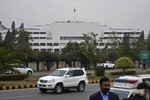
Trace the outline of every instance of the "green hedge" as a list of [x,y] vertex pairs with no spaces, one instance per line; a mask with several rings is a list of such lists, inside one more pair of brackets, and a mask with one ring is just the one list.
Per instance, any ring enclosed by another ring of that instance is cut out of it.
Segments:
[[[136,73],[136,71],[125,71],[125,75],[135,75]],[[123,75],[123,72],[121,71],[117,71],[119,72],[111,72],[111,75]]]
[[17,74],[15,75],[0,75],[0,81],[6,81],[19,80],[25,80],[23,79],[30,77],[28,75],[24,74],[19,74],[21,75]]
[[104,76],[105,72],[105,68],[104,68],[100,66],[99,66],[95,68],[95,72],[96,76]]

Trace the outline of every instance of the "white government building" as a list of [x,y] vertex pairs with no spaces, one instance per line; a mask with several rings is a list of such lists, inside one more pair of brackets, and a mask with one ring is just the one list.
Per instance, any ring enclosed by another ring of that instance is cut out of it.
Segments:
[[[111,44],[111,40],[114,36],[116,40],[116,36],[117,38],[117,40],[122,41],[124,34],[129,34],[131,39],[135,38],[135,39],[141,35],[142,31],[143,30],[137,29],[128,29],[112,28],[106,25],[99,25],[99,23],[95,22],[91,22],[73,21],[57,21],[55,22],[50,24],[42,25],[36,25],[32,27],[25,27],[24,29],[30,33],[33,39],[33,41],[30,41],[32,45],[32,49],[36,51],[51,51],[58,52],[70,41],[74,42],[75,41],[79,43],[82,41],[83,41],[83,33],[88,33],[92,32],[98,34],[97,36],[97,40],[100,40],[98,46],[96,47],[102,49],[104,48],[106,43]],[[0,21],[0,36],[1,34],[4,40],[6,34],[8,30],[8,28],[6,28]],[[109,46],[108,44],[108,48],[111,48],[110,44]]]

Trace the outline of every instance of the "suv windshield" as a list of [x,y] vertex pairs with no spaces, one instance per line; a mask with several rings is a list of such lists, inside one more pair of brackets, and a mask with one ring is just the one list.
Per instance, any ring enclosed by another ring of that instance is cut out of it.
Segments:
[[66,71],[64,70],[56,70],[49,75],[51,76],[59,76],[60,77],[64,76],[64,75]]

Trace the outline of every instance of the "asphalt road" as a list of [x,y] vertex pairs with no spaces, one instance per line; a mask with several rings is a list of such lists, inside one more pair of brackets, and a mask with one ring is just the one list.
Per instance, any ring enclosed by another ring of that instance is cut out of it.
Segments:
[[75,90],[70,90],[69,92],[65,92],[60,94],[55,94],[51,91],[49,91],[46,93],[42,93],[37,89],[39,88],[24,89],[12,90],[8,90],[0,91],[0,100],[89,100],[89,96],[95,92],[99,90],[99,85],[97,84],[91,84],[87,86],[84,92],[78,92]]

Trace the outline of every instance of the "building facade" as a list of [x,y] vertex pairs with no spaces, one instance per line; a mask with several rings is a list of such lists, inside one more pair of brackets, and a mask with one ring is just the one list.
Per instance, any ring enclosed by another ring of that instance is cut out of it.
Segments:
[[[75,21],[77,22],[71,21],[57,21],[55,22],[50,24],[42,25],[36,25],[32,27],[28,27],[24,28],[25,30],[25,31],[29,32],[33,40],[29,42],[32,44],[32,49],[36,51],[52,51],[57,52],[61,51],[61,49],[65,47],[65,46],[69,41],[74,42],[76,42],[75,41],[79,43],[83,41],[83,32],[84,34],[92,32],[98,34],[96,38],[101,41],[98,42],[97,48],[101,49],[105,48],[106,43],[110,45],[107,47],[111,49],[111,42],[112,44],[113,40],[122,41],[123,38],[125,34],[129,34],[131,39],[136,39],[141,35],[142,31],[143,30],[137,29],[118,29],[112,28],[106,25],[99,25],[99,23],[93,22],[89,22]],[[9,29],[3,26],[1,22],[0,24],[0,33],[4,39],[6,34],[8,30]]]

